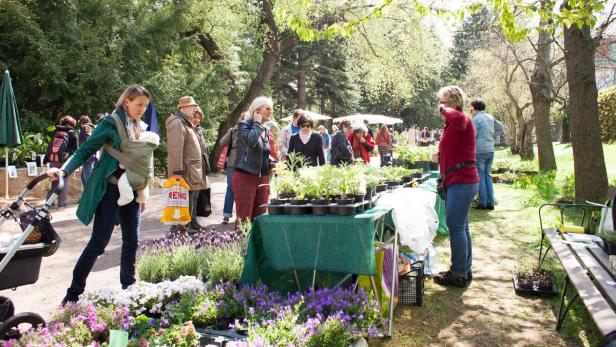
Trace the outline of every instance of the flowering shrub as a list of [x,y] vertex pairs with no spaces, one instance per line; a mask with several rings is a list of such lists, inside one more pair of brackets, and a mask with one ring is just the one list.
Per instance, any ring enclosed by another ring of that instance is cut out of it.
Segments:
[[139,315],[136,320],[133,336],[128,343],[128,347],[154,346],[183,347],[199,347],[200,335],[195,329],[193,325],[190,321],[177,325],[168,325],[168,321],[164,319],[158,320],[150,318],[144,315]]
[[75,304],[68,304],[56,312],[46,327],[41,327],[26,332],[20,340],[5,344],[5,346],[97,346],[109,339],[109,329],[115,329],[128,331],[133,328],[134,318],[129,315],[127,308],[117,308],[98,306],[90,303],[80,302]]
[[196,295],[204,292],[206,288],[203,282],[194,277],[188,276],[182,276],[174,281],[166,281],[155,284],[146,282],[137,282],[125,290],[115,289],[100,289],[84,293],[81,297],[82,301],[89,302],[105,306],[124,307],[128,308],[130,313],[136,316],[143,313],[160,314],[165,306],[174,300],[179,300],[182,295]]
[[378,305],[363,290],[355,291],[348,289],[325,289],[283,296],[275,292],[269,292],[265,286],[237,288],[234,284],[224,283],[209,287],[195,277],[184,276],[173,282],[167,281],[156,284],[139,282],[124,290],[98,290],[85,293],[77,304],[69,304],[55,313],[47,327],[42,327],[26,332],[21,341],[9,341],[4,346],[95,346],[104,345],[108,342],[110,329],[127,331],[130,337],[129,346],[199,346],[199,335],[192,324],[223,329],[231,327],[248,333],[247,342],[236,343],[236,346],[348,346],[350,342],[361,337],[375,337],[383,325],[379,317]]
[[214,226],[210,229],[201,231],[192,236],[184,235],[173,235],[147,241],[140,246],[140,254],[136,266],[140,280],[154,283],[177,278],[177,276],[194,276],[199,278],[208,279],[210,283],[214,284],[221,281],[238,283],[240,278],[244,263],[244,258],[243,254],[246,247],[245,227],[228,231],[220,232]]

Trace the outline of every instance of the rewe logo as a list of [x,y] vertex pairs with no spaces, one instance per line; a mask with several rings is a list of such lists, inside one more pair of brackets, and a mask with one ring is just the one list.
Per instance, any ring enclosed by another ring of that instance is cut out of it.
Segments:
[[170,199],[187,199],[187,196],[185,192],[171,191],[170,190],[168,197]]

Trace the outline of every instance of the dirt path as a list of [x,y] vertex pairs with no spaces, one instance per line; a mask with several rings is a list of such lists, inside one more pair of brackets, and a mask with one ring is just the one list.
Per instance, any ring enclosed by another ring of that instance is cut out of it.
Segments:
[[[584,344],[581,338],[565,338],[555,331],[556,315],[548,299],[518,297],[513,290],[511,274],[518,263],[532,263],[537,252],[533,249],[529,251],[529,245],[539,241],[537,207],[524,207],[522,203],[523,192],[499,185],[495,188],[499,204],[494,212],[473,210],[471,216],[471,231],[473,238],[473,266],[474,282],[466,289],[444,288],[427,279],[423,307],[400,306],[395,313],[394,338],[381,344],[387,346],[575,346]],[[440,268],[445,271],[450,263],[449,239],[437,243],[437,250],[440,254]]]

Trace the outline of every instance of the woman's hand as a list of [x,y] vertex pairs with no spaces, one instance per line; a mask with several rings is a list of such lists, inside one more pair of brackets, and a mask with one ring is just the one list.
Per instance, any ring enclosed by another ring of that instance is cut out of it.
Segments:
[[141,203],[140,204],[140,212],[143,213],[146,209],[146,207],[147,203],[145,202]]
[[57,180],[57,177],[63,177],[64,175],[64,171],[58,168],[51,168],[47,170],[46,173],[52,180]]
[[257,111],[255,111],[253,115],[253,121],[256,122],[261,123],[262,121],[262,115]]

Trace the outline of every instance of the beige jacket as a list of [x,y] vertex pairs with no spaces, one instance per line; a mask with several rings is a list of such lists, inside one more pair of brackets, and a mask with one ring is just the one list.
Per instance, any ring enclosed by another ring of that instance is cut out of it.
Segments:
[[190,187],[190,190],[200,190],[208,187],[206,175],[204,171],[204,163],[203,148],[199,136],[185,115],[178,111],[168,117],[165,123],[167,139],[167,172],[169,176],[180,175],[184,178]]

